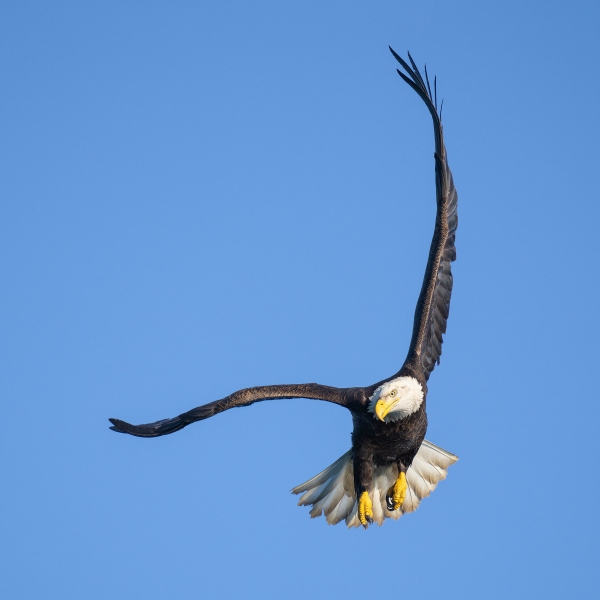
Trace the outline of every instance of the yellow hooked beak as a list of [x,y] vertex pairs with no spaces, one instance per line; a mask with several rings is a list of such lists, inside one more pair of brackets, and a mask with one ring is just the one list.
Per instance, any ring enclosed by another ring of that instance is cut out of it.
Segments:
[[384,421],[385,416],[389,413],[396,398],[391,399],[381,399],[377,401],[375,408],[375,414],[379,420]]

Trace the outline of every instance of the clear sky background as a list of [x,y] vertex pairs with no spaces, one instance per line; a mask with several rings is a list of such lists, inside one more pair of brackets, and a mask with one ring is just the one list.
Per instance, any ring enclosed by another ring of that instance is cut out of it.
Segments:
[[[4,598],[445,598],[591,598],[598,583],[598,270],[599,10],[594,2],[350,2],[346,1],[30,2],[4,2],[0,13],[0,187],[1,201],[0,396],[2,400],[0,594]],[[428,438],[461,458],[418,512],[363,532],[311,519],[288,490],[324,469],[350,447],[351,415],[337,406],[306,400],[270,402],[231,412],[163,438],[147,440],[111,433],[108,416],[139,423],[169,417],[247,386],[311,381],[340,386],[368,385],[397,371],[405,356],[435,217],[433,139],[431,119],[418,97],[398,78],[387,44],[435,72],[444,105],[445,137],[460,200],[455,289],[442,361],[430,380]]]

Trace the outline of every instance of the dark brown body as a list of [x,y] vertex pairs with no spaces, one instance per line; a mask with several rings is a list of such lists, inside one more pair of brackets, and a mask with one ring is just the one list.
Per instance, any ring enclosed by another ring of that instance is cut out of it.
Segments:
[[354,481],[357,498],[362,492],[370,489],[376,467],[397,464],[399,471],[404,472],[409,468],[425,437],[427,426],[426,404],[427,386],[425,379],[416,369],[406,366],[395,375],[387,380],[403,376],[411,376],[418,380],[423,389],[424,397],[421,406],[415,413],[401,420],[387,423],[375,418],[373,413],[367,411],[368,401],[374,392],[383,382],[362,390],[355,391],[362,396],[360,409],[351,409],[353,422],[352,443],[354,470]]

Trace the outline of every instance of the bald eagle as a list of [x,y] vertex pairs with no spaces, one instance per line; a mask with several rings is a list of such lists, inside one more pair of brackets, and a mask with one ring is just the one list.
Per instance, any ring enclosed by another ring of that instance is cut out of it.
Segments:
[[292,490],[293,494],[302,494],[298,504],[312,506],[310,517],[325,515],[327,523],[334,524],[344,520],[349,527],[366,527],[374,521],[381,525],[386,518],[397,519],[404,514],[415,510],[422,499],[430,494],[458,457],[425,440],[427,425],[426,404],[427,382],[442,353],[442,337],[446,330],[452,286],[451,263],[456,259],[455,236],[457,225],[457,194],[448,164],[441,120],[441,106],[438,112],[435,78],[433,96],[426,68],[424,79],[409,53],[410,65],[390,48],[403,70],[397,69],[398,74],[422,99],[432,116],[435,142],[435,166],[437,211],[434,232],[422,286],[415,311],[412,337],[405,362],[396,374],[367,387],[337,388],[312,383],[255,387],[239,390],[224,398],[198,407],[172,418],[135,426],[118,419],[110,419],[113,430],[141,437],[155,437],[173,433],[192,423],[212,417],[224,411],[266,400],[300,398],[323,400],[344,407],[350,411],[353,421],[352,448],[325,470]]

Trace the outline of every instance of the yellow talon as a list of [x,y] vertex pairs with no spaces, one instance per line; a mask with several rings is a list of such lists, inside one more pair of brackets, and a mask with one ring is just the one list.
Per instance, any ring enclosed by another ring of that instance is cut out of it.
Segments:
[[361,523],[365,528],[369,526],[367,525],[372,522],[373,513],[371,500],[367,491],[364,491],[361,495],[359,500],[358,515],[359,519]]
[[401,471],[394,485],[387,491],[388,507],[391,510],[397,510],[403,504],[407,490],[407,486],[406,477],[404,472]]

